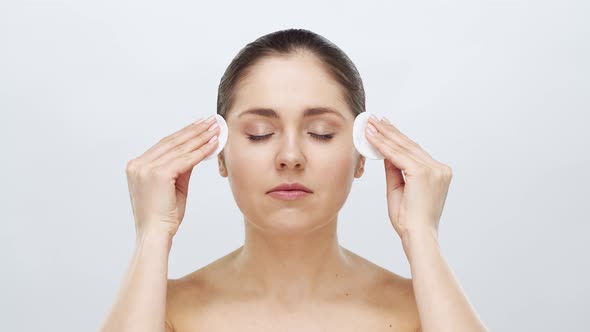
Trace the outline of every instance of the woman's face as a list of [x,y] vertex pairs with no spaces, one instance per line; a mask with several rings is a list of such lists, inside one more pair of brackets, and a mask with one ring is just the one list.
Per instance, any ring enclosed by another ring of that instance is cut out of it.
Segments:
[[[352,139],[352,126],[355,118],[344,98],[342,87],[330,77],[316,57],[309,53],[298,53],[287,56],[276,56],[264,58],[249,68],[247,76],[236,86],[233,105],[226,115],[228,127],[228,140],[224,149],[218,158],[221,175],[228,178],[235,199],[247,222],[267,232],[296,233],[309,232],[334,220],[349,194],[353,179],[362,175],[365,158],[355,150]],[[297,200],[281,200],[266,193],[279,184],[298,182],[314,192]],[[308,111],[313,108],[331,109],[335,112]],[[257,109],[268,109],[260,112],[246,112]]]

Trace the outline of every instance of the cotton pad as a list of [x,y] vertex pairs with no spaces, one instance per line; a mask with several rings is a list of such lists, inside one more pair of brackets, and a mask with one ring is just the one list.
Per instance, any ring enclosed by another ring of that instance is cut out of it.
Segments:
[[218,114],[215,114],[216,121],[220,129],[217,140],[218,140],[218,144],[216,150],[203,160],[208,160],[218,155],[224,147],[227,141],[228,133],[227,123],[226,122],[223,117]]
[[376,159],[374,160],[384,159],[384,157],[368,140],[365,133],[368,122],[369,117],[373,114],[380,120],[383,117],[378,114],[370,113],[365,111],[357,115],[354,122],[353,127],[353,143],[358,152],[362,155],[369,159]]

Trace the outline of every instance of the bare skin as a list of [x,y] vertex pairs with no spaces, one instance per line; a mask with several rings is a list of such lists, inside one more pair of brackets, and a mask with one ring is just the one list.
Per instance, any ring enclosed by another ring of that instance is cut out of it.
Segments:
[[[362,177],[365,159],[355,150],[351,140],[354,115],[348,107],[340,87],[312,54],[303,52],[277,57],[269,57],[257,62],[235,92],[234,108],[224,116],[228,125],[228,141],[218,158],[219,174],[227,178],[237,204],[244,216],[245,238],[243,246],[195,272],[176,280],[168,280],[168,257],[174,235],[183,219],[192,169],[216,148],[214,118],[203,119],[165,138],[140,156],[128,162],[126,169],[137,233],[136,248],[115,303],[103,325],[101,331],[343,331],[486,331],[464,294],[439,249],[437,227],[452,174],[450,167],[436,161],[386,120],[370,119],[366,134],[368,139],[384,156],[389,219],[400,238],[411,268],[412,279],[403,278],[376,265],[341,247],[337,239],[337,215],[347,198],[354,179]],[[307,193],[296,200],[284,200],[273,191],[279,183],[304,184]]]
[[342,249],[348,259],[348,265],[339,273],[334,274],[332,283],[324,286],[313,299],[306,299],[292,303],[272,299],[259,291],[255,281],[240,275],[233,264],[243,247],[240,248],[196,271],[181,278],[168,280],[166,307],[167,322],[174,328],[166,331],[186,332],[192,331],[417,331],[420,325],[420,321],[414,296],[411,279],[405,278],[380,267],[346,249]]
[[[364,158],[355,151],[351,141],[354,117],[341,94],[341,87],[323,69],[314,56],[303,53],[291,56],[267,58],[255,65],[236,91],[234,107],[226,116],[230,134],[223,152],[218,158],[220,176],[228,177],[235,199],[244,215],[245,241],[243,246],[203,268],[177,280],[168,280],[167,303],[167,322],[177,331],[417,331],[420,323],[411,280],[394,274],[341,247],[336,236],[338,212],[346,200],[354,179],[363,175]],[[274,199],[264,193],[281,182],[302,182],[315,192],[304,200],[288,202]],[[305,118],[302,111],[309,105],[331,106],[340,115],[326,114]],[[271,105],[279,118],[243,113],[244,109]],[[317,140],[310,132],[317,134],[336,133],[329,142]],[[267,140],[254,142],[247,139],[247,135],[267,135]]]

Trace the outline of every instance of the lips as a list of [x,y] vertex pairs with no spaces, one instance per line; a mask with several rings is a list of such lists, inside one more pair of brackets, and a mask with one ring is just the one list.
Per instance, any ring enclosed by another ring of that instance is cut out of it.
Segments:
[[282,191],[280,190],[278,191],[273,191],[268,193],[268,195],[274,198],[281,200],[289,201],[296,200],[312,195],[311,193],[299,190]]
[[278,192],[282,192],[297,191],[308,193],[312,193],[313,191],[303,185],[299,183],[293,183],[289,184],[287,183],[283,183],[273,188],[266,193]]

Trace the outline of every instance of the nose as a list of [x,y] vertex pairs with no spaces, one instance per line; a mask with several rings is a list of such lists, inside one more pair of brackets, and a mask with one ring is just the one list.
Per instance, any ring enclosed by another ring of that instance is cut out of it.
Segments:
[[286,169],[302,170],[305,166],[306,160],[300,145],[300,143],[296,137],[296,135],[285,135],[283,141],[280,145],[279,150],[276,157],[276,161],[277,169],[281,170]]

